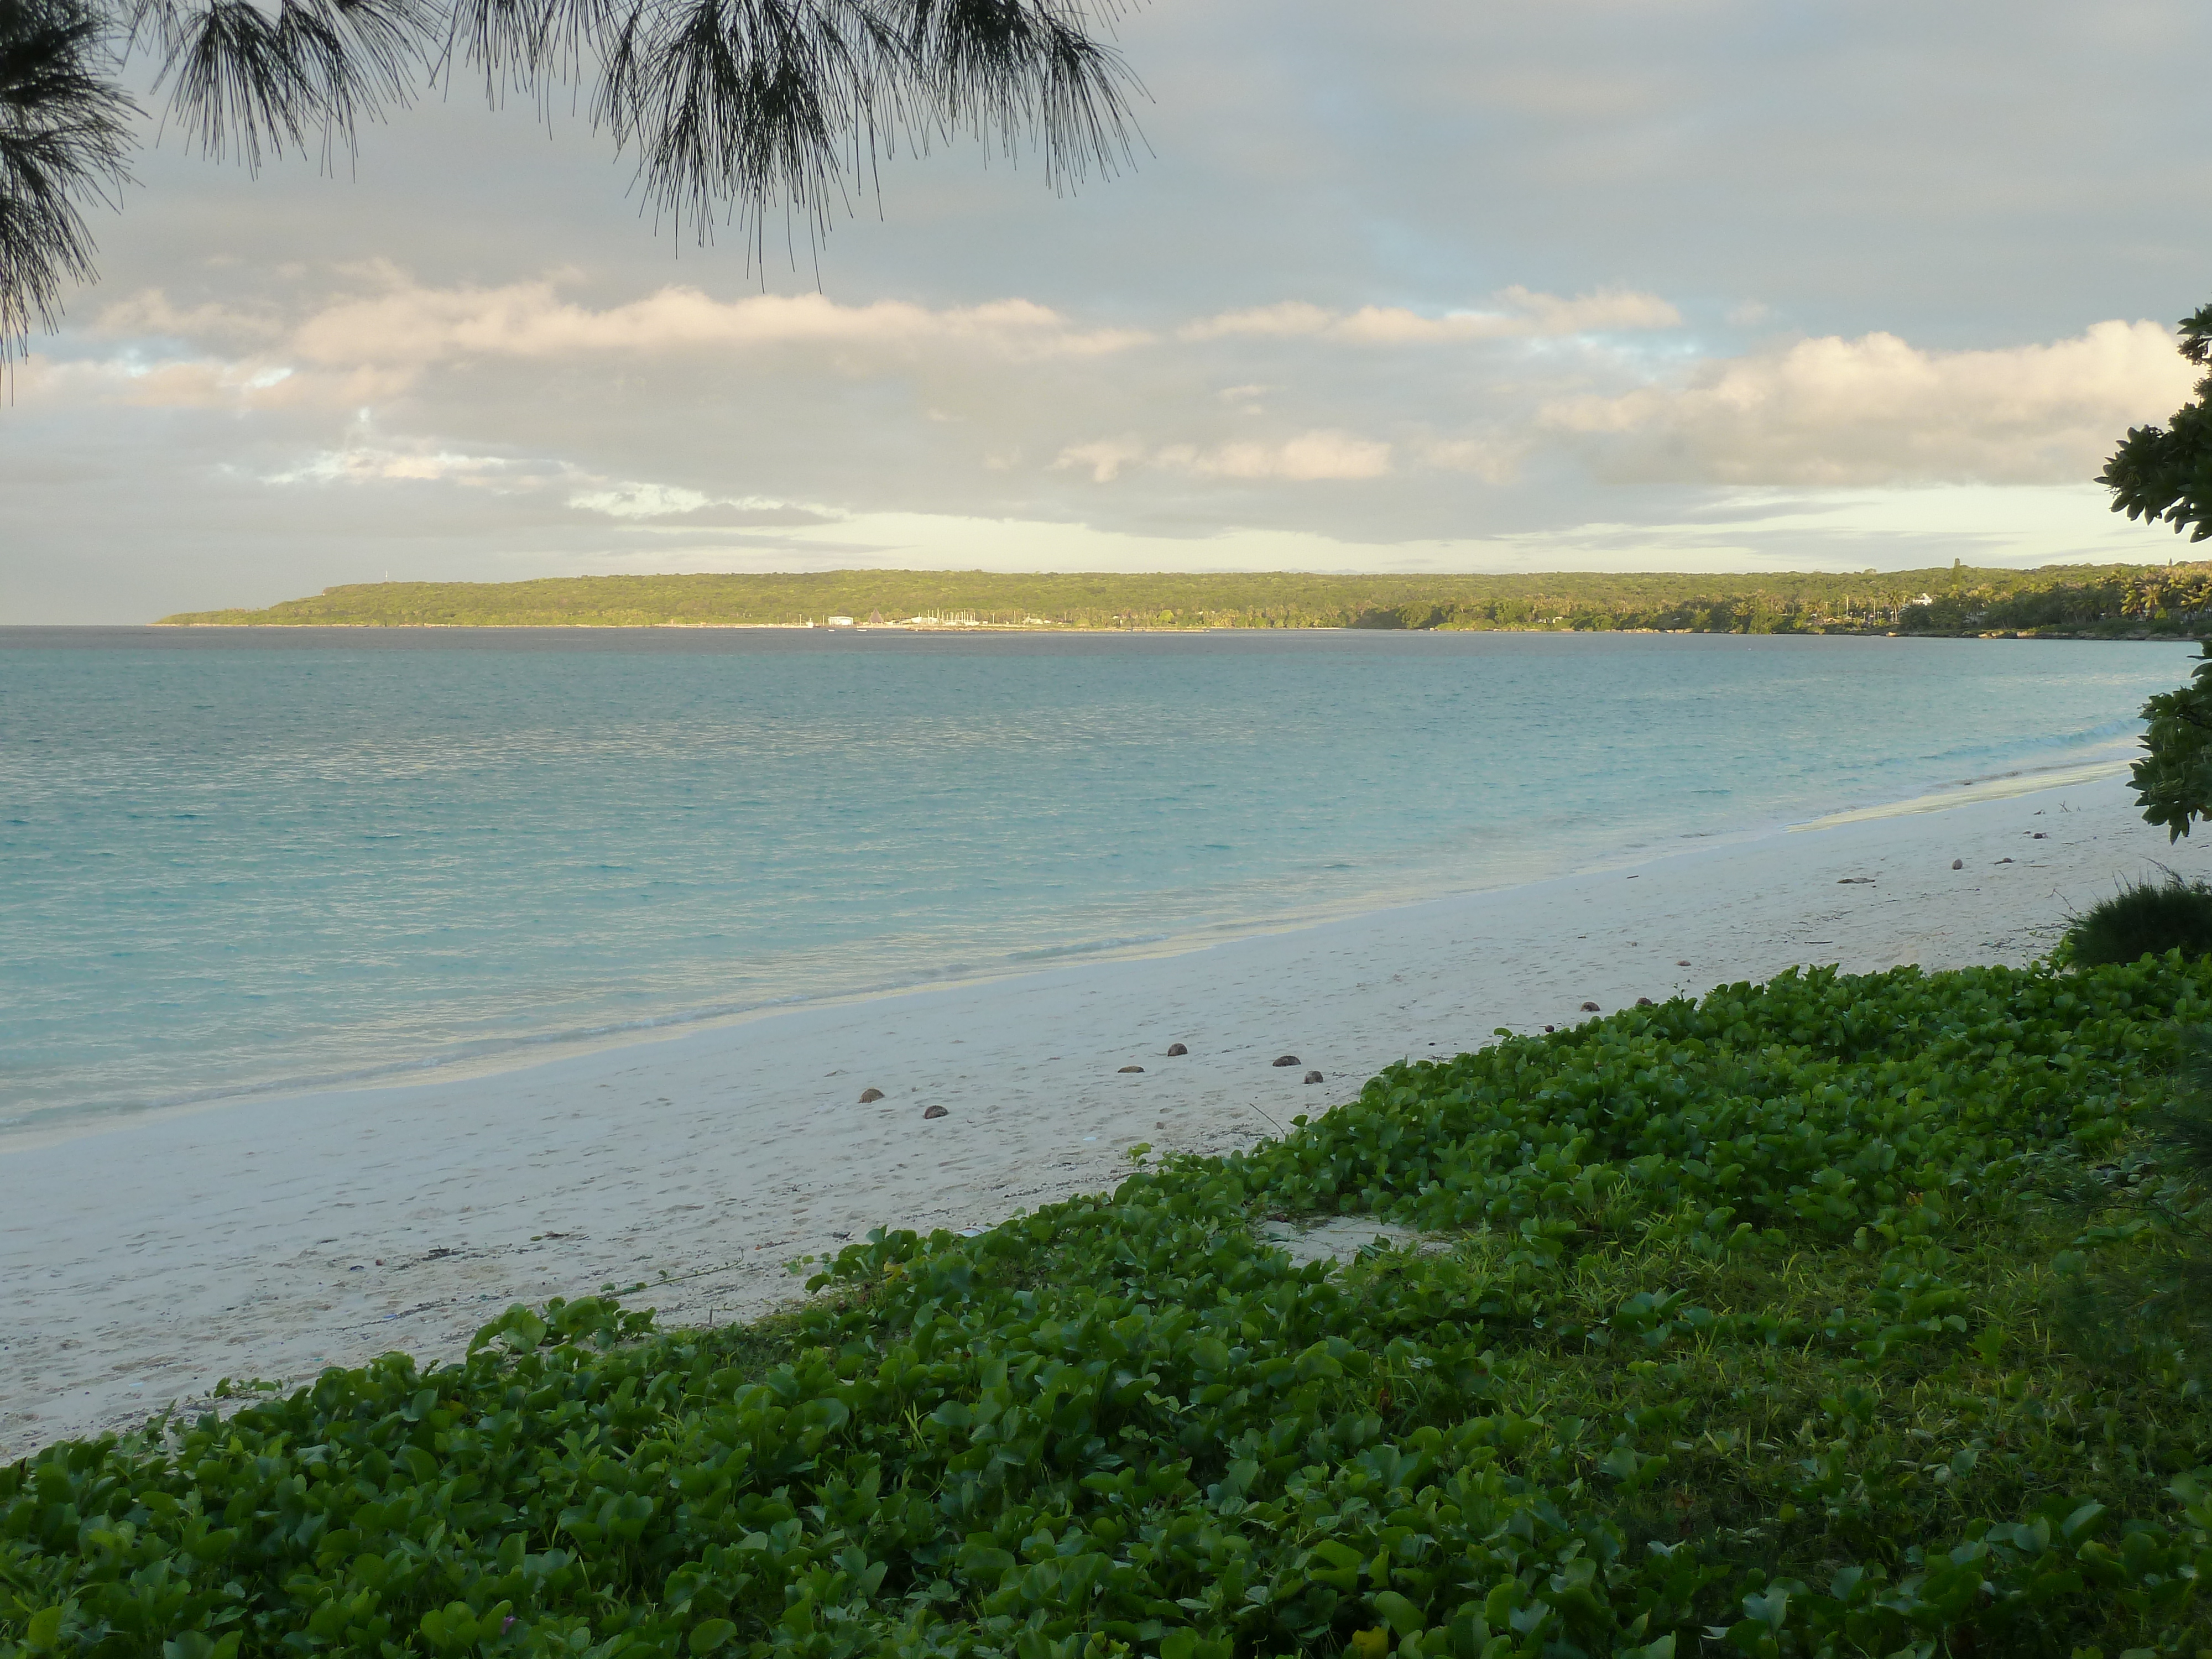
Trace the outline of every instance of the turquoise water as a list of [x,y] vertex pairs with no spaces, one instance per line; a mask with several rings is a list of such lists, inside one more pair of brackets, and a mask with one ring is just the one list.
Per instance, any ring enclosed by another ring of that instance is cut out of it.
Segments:
[[0,1127],[377,1074],[792,1001],[1230,934],[1416,896],[1503,884],[2027,768],[2058,766],[2124,750],[2142,697],[2185,677],[2185,646],[1779,638],[1346,634],[945,637],[732,632],[263,633],[12,629],[0,641]]

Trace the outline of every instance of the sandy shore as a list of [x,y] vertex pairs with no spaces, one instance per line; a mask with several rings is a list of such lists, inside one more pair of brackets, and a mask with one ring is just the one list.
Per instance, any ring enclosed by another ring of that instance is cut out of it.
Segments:
[[392,1349],[447,1358],[506,1304],[648,1281],[632,1303],[659,1307],[665,1322],[730,1321],[799,1292],[782,1264],[878,1226],[980,1228],[1046,1201],[1112,1184],[1129,1145],[1223,1151],[1347,1098],[1387,1062],[1479,1046],[1493,1030],[1576,1022],[1586,1000],[1605,1008],[1825,962],[1852,971],[2029,959],[2047,949],[2064,916],[2159,861],[2193,873],[2204,853],[2144,826],[2112,775],[1942,809],[1868,817],[1498,892],[1407,907],[1159,959],[1090,963],[1023,977],[794,1011],[487,1077],[231,1104],[43,1141],[1,1142],[0,1452],[132,1422],[168,1401],[199,1400],[223,1376],[292,1382]]

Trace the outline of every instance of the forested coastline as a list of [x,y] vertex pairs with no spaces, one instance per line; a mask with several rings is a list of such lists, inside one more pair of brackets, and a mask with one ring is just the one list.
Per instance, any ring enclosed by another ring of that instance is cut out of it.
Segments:
[[2212,620],[2212,562],[2158,565],[2057,565],[2027,570],[1956,566],[1902,572],[1780,573],[1734,576],[1674,573],[1564,573],[1502,575],[1326,575],[1296,574],[1018,574],[852,570],[802,574],[567,577],[502,583],[391,582],[342,586],[268,607],[183,613],[161,619],[169,625],[319,626],[791,626],[850,617],[855,624],[1194,630],[1232,628],[1868,634],[2124,638],[2197,635]]

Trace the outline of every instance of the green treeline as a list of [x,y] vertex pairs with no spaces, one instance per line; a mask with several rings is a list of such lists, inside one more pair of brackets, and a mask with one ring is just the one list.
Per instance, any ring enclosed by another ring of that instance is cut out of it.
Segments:
[[917,617],[951,623],[1102,629],[1328,628],[1784,633],[2024,634],[2095,636],[2196,635],[2212,620],[2212,562],[2168,565],[2049,566],[2030,570],[1959,567],[1887,573],[1784,573],[1730,576],[1675,573],[1566,573],[1501,575],[1327,575],[1293,574],[1030,574],[850,570],[805,574],[569,577],[501,583],[391,582],[340,586],[264,609],[179,613],[164,623],[196,625],[495,626],[793,625],[836,616],[896,624]]

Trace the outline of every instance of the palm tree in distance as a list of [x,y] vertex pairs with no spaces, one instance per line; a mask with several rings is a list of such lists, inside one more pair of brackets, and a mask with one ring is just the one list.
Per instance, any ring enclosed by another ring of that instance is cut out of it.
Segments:
[[120,200],[136,108],[121,82],[133,53],[151,53],[173,118],[207,154],[258,167],[266,155],[353,145],[356,125],[457,74],[480,77],[494,102],[516,91],[548,97],[561,82],[588,82],[592,122],[637,161],[639,183],[658,213],[704,237],[719,220],[739,225],[757,251],[775,207],[817,235],[877,156],[964,132],[1007,148],[1033,141],[1049,183],[1061,188],[1127,156],[1134,78],[1102,34],[1117,0],[0,0],[0,367],[56,321],[64,285],[92,276],[87,207]]

